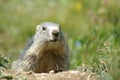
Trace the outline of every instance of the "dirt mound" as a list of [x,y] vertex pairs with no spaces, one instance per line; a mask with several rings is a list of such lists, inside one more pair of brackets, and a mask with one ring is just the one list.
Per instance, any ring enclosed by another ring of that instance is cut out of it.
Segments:
[[41,73],[27,72],[17,72],[10,70],[6,70],[2,71],[1,75],[0,80],[100,80],[97,76],[96,74],[86,72],[74,71],[67,71],[56,73],[51,73],[53,72],[49,73]]

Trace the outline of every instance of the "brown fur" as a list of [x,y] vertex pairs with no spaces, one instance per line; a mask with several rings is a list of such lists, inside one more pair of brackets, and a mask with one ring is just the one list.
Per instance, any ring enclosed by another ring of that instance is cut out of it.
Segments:
[[[55,23],[47,22],[48,23],[44,23],[38,27],[37,28],[36,33],[31,41],[30,45],[28,46],[30,47],[25,48],[25,49],[22,54],[23,56],[19,59],[18,60],[13,62],[12,69],[20,71],[33,71],[38,73],[45,72],[49,72],[50,70],[54,70],[56,72],[64,71],[69,69],[69,52],[68,47],[65,41],[65,39],[63,35],[63,34],[59,28],[59,37],[57,41],[55,42],[50,42],[50,41],[49,37],[52,34],[49,31],[50,29],[43,33],[43,31],[41,29],[42,26],[50,26],[48,25],[53,26],[59,27],[59,25]],[[51,28],[53,27],[48,27]],[[49,36],[48,35],[49,34],[50,34]]]

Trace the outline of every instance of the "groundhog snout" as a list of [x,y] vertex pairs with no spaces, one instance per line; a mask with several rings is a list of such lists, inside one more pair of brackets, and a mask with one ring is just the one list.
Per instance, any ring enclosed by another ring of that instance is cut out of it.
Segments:
[[53,41],[57,41],[59,37],[59,31],[57,30],[53,30],[51,34],[52,34],[53,40]]
[[58,38],[59,34],[59,31],[55,30],[54,29],[52,33],[53,37]]

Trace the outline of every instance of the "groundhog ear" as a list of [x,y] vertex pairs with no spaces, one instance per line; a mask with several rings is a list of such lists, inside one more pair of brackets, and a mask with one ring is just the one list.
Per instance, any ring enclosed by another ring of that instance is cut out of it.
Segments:
[[37,25],[36,30],[37,31],[39,31],[41,26],[42,25]]

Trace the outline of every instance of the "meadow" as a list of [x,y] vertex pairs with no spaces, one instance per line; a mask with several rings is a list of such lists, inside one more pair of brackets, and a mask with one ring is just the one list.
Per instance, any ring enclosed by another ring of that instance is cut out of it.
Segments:
[[11,62],[16,59],[17,59],[21,50],[25,45],[27,41],[30,37],[34,35],[36,29],[36,25],[37,25],[43,22],[55,22],[60,24],[64,33],[71,52],[70,54],[71,68],[73,70],[91,71],[96,73],[100,76],[102,80],[119,80],[120,76],[120,23],[120,1],[118,0],[91,0],[93,1],[87,0],[34,0],[0,0],[0,66],[4,66],[5,67],[10,68]]

